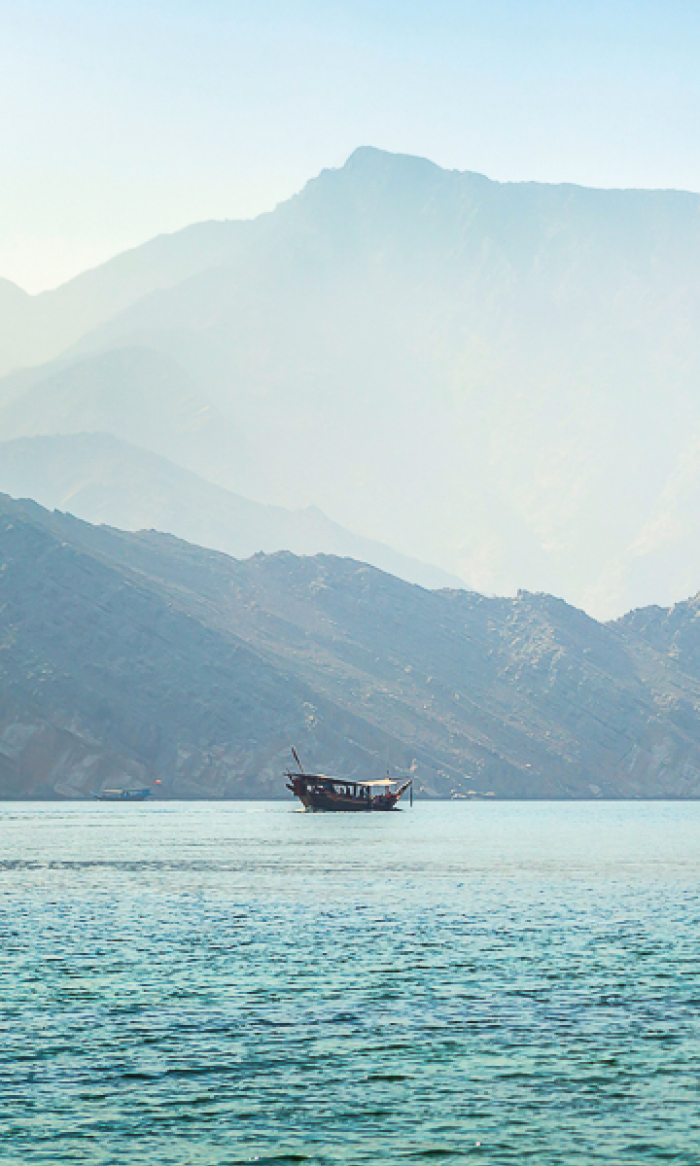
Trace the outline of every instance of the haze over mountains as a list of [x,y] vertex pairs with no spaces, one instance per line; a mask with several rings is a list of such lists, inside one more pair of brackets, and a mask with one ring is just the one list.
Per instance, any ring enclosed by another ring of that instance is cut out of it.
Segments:
[[295,510],[314,505],[343,526],[448,572],[479,590],[513,594],[519,587],[554,592],[600,616],[618,615],[631,607],[680,599],[700,586],[700,197],[671,191],[596,191],[577,187],[495,183],[477,174],[444,171],[426,161],[362,148],[339,171],[325,171],[289,202],[251,222],[200,224],[136,249],[50,293],[30,298],[6,283],[0,285],[0,354],[6,374],[0,385],[0,441],[43,434],[108,433],[159,455],[244,498]]
[[352,775],[412,770],[421,796],[574,797],[699,797],[700,791],[700,623],[698,599],[667,610],[651,607],[606,626],[550,596],[521,593],[514,599],[490,599],[462,590],[428,591],[351,560],[327,556],[260,555],[243,562],[152,532],[127,534],[0,496],[0,691],[0,797],[81,797],[115,785],[162,781],[165,796],[215,797],[285,796],[282,775],[293,742],[310,766]]
[[239,558],[285,549],[304,556],[321,551],[370,563],[388,572],[425,587],[461,586],[461,581],[446,572],[401,555],[380,544],[353,534],[330,521],[318,508],[310,507],[297,511],[251,502],[215,485],[165,459],[106,434],[90,433],[74,435],[26,438],[0,444],[0,491],[18,498],[29,497],[52,509],[66,510],[93,523],[110,525],[125,530],[156,529]]

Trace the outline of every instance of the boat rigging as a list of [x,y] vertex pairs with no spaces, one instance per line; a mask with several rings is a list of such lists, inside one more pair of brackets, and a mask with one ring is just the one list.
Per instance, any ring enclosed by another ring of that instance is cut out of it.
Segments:
[[412,806],[412,779],[391,779],[387,771],[387,777],[368,781],[358,781],[318,774],[308,774],[304,770],[296,751],[293,747],[292,752],[299,771],[286,771],[287,787],[302,803],[305,809],[312,810],[351,812],[388,811],[396,809],[399,801],[408,789]]

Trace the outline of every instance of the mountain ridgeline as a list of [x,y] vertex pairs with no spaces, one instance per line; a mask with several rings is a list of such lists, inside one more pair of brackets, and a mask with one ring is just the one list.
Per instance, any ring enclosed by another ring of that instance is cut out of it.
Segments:
[[412,772],[419,797],[699,797],[700,789],[700,609],[698,599],[667,610],[650,608],[605,625],[548,595],[521,593],[514,599],[492,599],[462,590],[429,591],[352,560],[329,556],[257,555],[243,562],[154,532],[126,533],[0,496],[0,796],[7,798],[85,797],[107,786],[156,782],[165,797],[285,797],[282,775],[294,743],[309,766],[351,777]]
[[168,460],[104,433],[85,433],[73,435],[26,438],[0,444],[0,490],[15,497],[27,497],[53,509],[65,510],[92,523],[104,523],[125,530],[155,529],[244,559],[260,551],[271,552],[285,549],[301,555],[323,552],[359,559],[424,587],[463,586],[460,579],[342,528],[313,506],[296,511],[250,501],[215,485]]
[[337,524],[487,592],[514,593],[518,587],[557,593],[603,619],[652,602],[668,604],[698,590],[700,578],[700,197],[672,191],[608,191],[530,183],[497,183],[476,174],[445,171],[424,160],[364,148],[338,170],[325,171],[288,202],[250,222],[203,223],[151,242],[38,297],[0,283],[0,365],[0,440],[103,432],[163,458],[238,496],[295,511],[317,506]]

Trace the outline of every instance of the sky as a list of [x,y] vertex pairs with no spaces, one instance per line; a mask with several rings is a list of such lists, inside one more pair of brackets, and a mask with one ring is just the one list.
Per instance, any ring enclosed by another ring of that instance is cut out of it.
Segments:
[[573,182],[592,186],[700,189],[700,3],[696,0],[269,0],[24,0],[0,0],[0,275],[33,293],[49,288],[133,245],[205,218],[250,218],[290,196],[323,168],[340,166],[359,144],[421,155],[449,168],[478,171],[501,181]]

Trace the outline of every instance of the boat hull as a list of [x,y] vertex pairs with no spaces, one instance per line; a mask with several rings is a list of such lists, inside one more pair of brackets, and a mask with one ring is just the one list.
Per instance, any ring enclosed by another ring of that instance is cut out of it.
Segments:
[[151,790],[139,790],[137,791],[103,791],[100,795],[95,795],[97,800],[122,803],[149,800],[151,797]]
[[353,792],[353,788],[335,788],[329,783],[317,785],[296,775],[287,787],[302,803],[306,810],[325,812],[365,813],[370,812],[385,812],[394,810],[405,788],[391,793],[372,797],[364,793]]
[[314,792],[308,791],[303,795],[299,795],[301,803],[308,809],[327,812],[358,812],[365,813],[370,811],[372,807],[365,799],[359,799],[328,795],[322,792]]

